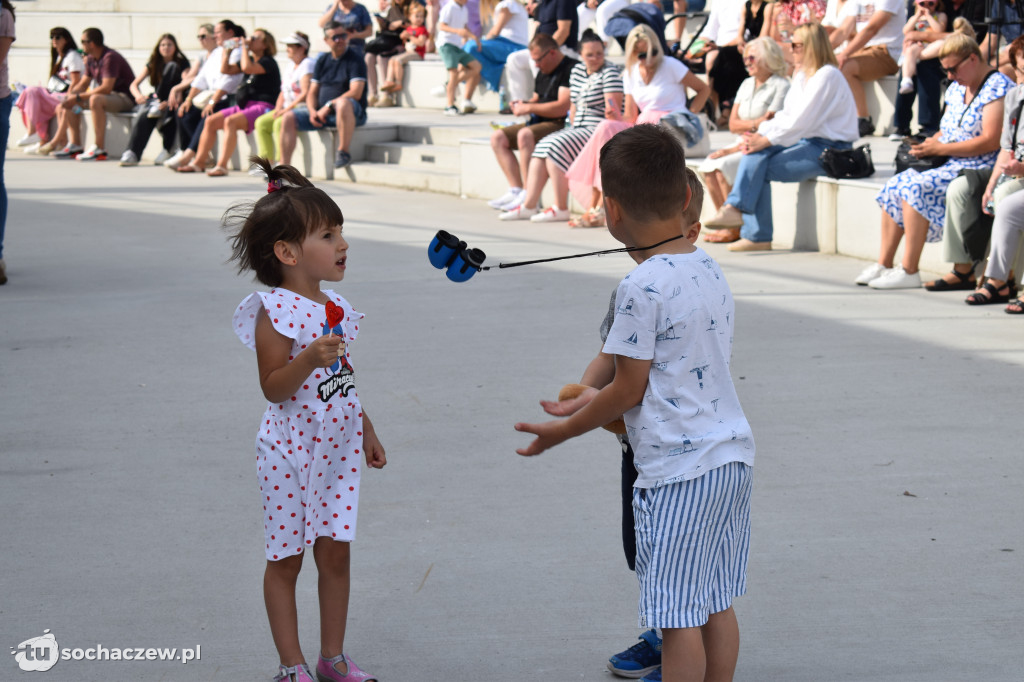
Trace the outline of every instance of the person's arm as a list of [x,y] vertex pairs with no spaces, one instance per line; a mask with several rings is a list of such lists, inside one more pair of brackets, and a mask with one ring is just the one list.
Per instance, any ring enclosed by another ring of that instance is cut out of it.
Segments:
[[558,98],[550,102],[542,102],[532,101],[528,103],[524,103],[525,108],[523,113],[534,114],[543,118],[552,119],[557,119],[566,116],[571,106],[571,88],[562,86],[558,90]]
[[831,46],[835,49],[849,38],[855,30],[855,16],[849,15],[841,21],[838,27],[831,34],[829,38]]
[[515,450],[518,454],[526,456],[537,455],[558,444],[615,420],[641,402],[647,389],[652,361],[628,358],[616,355],[614,359],[614,376],[609,384],[599,391],[588,404],[566,419],[539,423],[517,423],[514,428],[521,432],[531,433],[537,436],[527,447]]
[[977,156],[995,151],[1000,148],[1000,142],[1002,130],[1004,107],[1003,99],[999,98],[985,105],[982,110],[982,130],[979,136],[960,142],[940,142],[936,137],[928,138],[918,145],[912,146],[910,151],[913,156],[933,156],[940,155],[960,157],[966,157]]
[[922,10],[919,5],[917,10],[908,20],[904,26],[902,31],[905,36],[916,29],[915,28],[917,21],[921,15]]
[[935,15],[930,14],[926,16],[930,31],[938,33],[944,31],[947,25],[947,16],[943,13],[939,13]]
[[379,469],[383,468],[387,464],[385,451],[375,431],[375,429],[364,407],[363,412],[363,446],[364,454],[367,466]]
[[572,25],[572,21],[559,19],[557,22],[557,27],[552,37],[560,46],[564,45],[569,36]]
[[573,414],[589,403],[598,392],[613,380],[615,372],[615,356],[600,351],[597,356],[588,364],[579,383],[586,387],[577,397],[558,401],[542,400],[540,403],[545,412],[555,417],[566,417]]
[[895,14],[882,10],[874,12],[867,24],[849,40],[846,47],[837,58],[838,63],[840,70],[850,57],[864,47],[864,45],[874,37],[877,33]]
[[318,112],[319,108],[318,103],[318,99],[320,87],[320,83],[316,81],[312,81],[306,97],[306,103],[311,123],[318,127],[322,124],[319,119]]
[[694,91],[695,95],[690,105],[690,111],[694,113],[698,113],[702,111],[710,94],[710,87],[706,82],[698,77],[691,71],[687,71],[681,82],[684,87]]
[[318,21],[318,26],[323,29],[333,18],[335,11],[341,9],[341,0],[334,0]]
[[248,49],[251,38],[245,40],[244,46],[241,51],[240,72],[249,75],[258,75],[265,74],[266,70],[259,62],[252,59]]
[[69,82],[70,80],[69,91],[71,91],[76,86],[83,81],[83,72],[79,71],[72,71],[68,73]]
[[511,15],[507,8],[501,7],[493,19],[492,27],[484,37],[486,39],[493,39],[499,36],[501,31],[509,20]]
[[373,33],[374,29],[372,18],[367,10],[361,5],[357,3],[353,11],[362,23],[363,28],[357,30],[351,29],[351,38],[364,39],[371,37]]
[[986,207],[991,203],[996,183],[1006,167],[1013,158],[1013,150],[1001,149],[998,155],[982,198],[981,203],[982,208],[985,213],[989,213]]
[[261,307],[256,321],[255,340],[260,386],[267,400],[274,403],[286,402],[303,384],[312,372],[318,368],[329,367],[337,358],[338,350],[342,341],[342,336],[327,335],[318,337],[290,361],[293,341],[276,331],[265,310]]
[[129,86],[130,93],[134,97],[136,104],[142,104],[148,99],[146,95],[142,94],[140,87],[141,83],[148,77],[148,72],[149,68],[148,65],[143,67],[139,73]]
[[221,66],[220,73],[226,76],[236,75],[242,73],[240,62],[232,62],[232,57],[237,49],[241,59],[247,51],[244,45],[244,41],[239,39],[235,39],[244,46],[242,48],[224,49],[222,52]]

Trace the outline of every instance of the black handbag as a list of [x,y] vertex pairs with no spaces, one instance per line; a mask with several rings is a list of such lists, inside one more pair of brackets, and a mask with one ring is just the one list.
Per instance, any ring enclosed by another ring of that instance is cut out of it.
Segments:
[[871,156],[870,145],[866,145],[851,149],[840,149],[828,148],[824,149],[819,158],[827,176],[838,179],[853,179],[869,177],[874,174],[875,170]]
[[922,172],[940,167],[948,161],[949,157],[941,155],[934,156],[916,157],[910,154],[911,144],[918,144],[927,139],[926,136],[918,135],[905,139],[898,148],[895,159],[895,167],[897,173],[910,169]]

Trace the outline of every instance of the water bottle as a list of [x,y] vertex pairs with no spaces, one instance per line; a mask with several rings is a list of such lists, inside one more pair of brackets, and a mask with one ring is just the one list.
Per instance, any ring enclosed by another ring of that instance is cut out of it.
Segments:
[[505,112],[510,108],[508,100],[506,87],[503,85],[501,85],[498,92],[499,96],[499,112]]

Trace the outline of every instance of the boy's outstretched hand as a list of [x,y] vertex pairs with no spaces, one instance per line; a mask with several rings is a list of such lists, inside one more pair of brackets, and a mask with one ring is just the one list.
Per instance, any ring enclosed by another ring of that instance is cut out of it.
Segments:
[[[564,417],[572,415],[591,401],[596,396],[599,391],[597,388],[586,386],[574,397],[562,399],[561,393],[559,401],[542,400],[540,403],[545,412],[553,416]],[[580,385],[571,385],[562,389],[562,394],[566,393],[566,389]]]
[[516,449],[517,454],[524,456],[532,456],[537,455],[552,447],[561,443],[566,440],[567,436],[564,432],[564,421],[550,421],[541,423],[517,423],[514,427],[516,431],[531,433],[537,436],[527,447]]

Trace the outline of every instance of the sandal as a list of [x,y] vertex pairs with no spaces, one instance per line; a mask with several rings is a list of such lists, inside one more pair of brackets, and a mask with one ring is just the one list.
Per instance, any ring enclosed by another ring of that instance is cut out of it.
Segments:
[[[976,292],[968,296],[964,301],[969,305],[983,305],[1009,302],[1012,290],[1008,282],[999,288],[989,282],[985,282]],[[1007,293],[999,293],[1004,290]]]
[[1008,314],[1024,314],[1024,301],[1020,298],[1009,300],[1004,312]]
[[[317,665],[316,672],[317,679],[323,682],[379,682],[377,677],[369,674],[361,670],[350,657],[344,654],[328,659],[321,654]],[[346,662],[347,671],[344,675],[336,669],[335,665],[341,662]]]
[[205,173],[210,177],[222,177],[228,175],[228,171],[225,167],[217,165],[212,169]]
[[586,228],[601,227],[605,225],[605,220],[604,209],[603,208],[590,209],[582,214],[579,218],[571,219],[568,223],[569,228]]
[[955,270],[951,270],[951,274],[955,275],[958,280],[957,282],[950,282],[942,278],[933,281],[925,285],[925,290],[934,291],[970,290],[977,288],[977,284],[972,271],[965,273],[961,273]]
[[719,230],[710,230],[703,235],[703,240],[712,243],[731,243],[740,240],[740,229],[736,228],[727,228]]
[[176,170],[176,172],[181,173],[200,173],[205,172],[205,169],[194,165],[191,163],[185,165],[179,166]]

